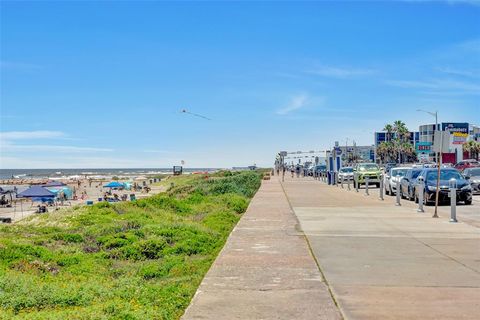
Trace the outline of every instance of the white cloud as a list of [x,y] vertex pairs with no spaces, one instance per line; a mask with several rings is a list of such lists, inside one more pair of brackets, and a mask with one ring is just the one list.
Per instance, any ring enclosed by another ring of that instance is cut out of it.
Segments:
[[64,153],[75,153],[96,152],[112,152],[113,149],[104,148],[82,147],[75,146],[55,145],[23,145],[5,144],[1,146],[3,152],[27,152],[34,151]]
[[[65,132],[44,130],[42,131],[18,131],[0,132],[0,163],[2,168],[40,168],[46,165],[51,166],[52,163],[64,162],[63,167],[72,162],[64,160],[69,157],[76,158],[85,154],[90,154],[110,152],[114,150],[109,148],[86,147],[82,146],[62,145],[44,143],[51,140],[63,140],[67,139],[71,140]],[[98,163],[92,162],[93,167]],[[26,164],[32,164],[27,166]]]
[[299,94],[301,95],[294,96],[290,101],[287,106],[283,108],[276,111],[277,115],[285,115],[293,111],[300,109],[306,105],[308,101],[308,95],[304,94]]
[[149,153],[153,153],[164,154],[168,154],[172,153],[172,151],[164,150],[147,149],[141,151],[144,151],[142,152]]
[[39,139],[43,139],[62,138],[66,137],[66,134],[60,131],[55,131],[42,130],[38,131],[16,131],[4,132],[0,132],[0,139],[5,140],[18,140]]
[[339,78],[341,79],[352,78],[362,76],[367,76],[376,73],[376,70],[372,69],[349,68],[323,65],[318,65],[310,70],[304,71],[307,73],[327,77]]
[[43,66],[35,64],[19,62],[5,61],[0,61],[0,68],[3,69],[7,69],[26,70],[32,70],[41,69],[44,67]]
[[400,0],[404,2],[419,3],[428,3],[443,2],[449,5],[459,5],[463,4],[475,6],[480,6],[480,1],[478,0]]
[[440,67],[435,69],[438,70],[438,71],[444,73],[456,76],[469,77],[473,77],[475,78],[480,77],[480,70],[466,70],[448,67]]
[[428,89],[441,91],[446,92],[450,91],[459,94],[480,94],[480,84],[472,82],[459,81],[450,79],[434,79],[425,81],[421,80],[389,80],[385,82],[389,85],[404,88],[411,88]]

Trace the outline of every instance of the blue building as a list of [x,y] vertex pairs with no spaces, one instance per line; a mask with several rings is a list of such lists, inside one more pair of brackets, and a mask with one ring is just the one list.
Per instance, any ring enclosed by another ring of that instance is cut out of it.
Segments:
[[[383,131],[379,131],[381,132],[375,132],[375,137],[374,135],[375,142],[375,146],[377,146],[382,142],[390,141],[391,140],[395,139],[396,135],[395,133],[390,133],[391,136],[389,137],[387,132]],[[410,136],[409,139],[410,143],[414,146],[418,145],[417,144],[420,140],[420,132],[416,131],[414,132],[410,132]]]

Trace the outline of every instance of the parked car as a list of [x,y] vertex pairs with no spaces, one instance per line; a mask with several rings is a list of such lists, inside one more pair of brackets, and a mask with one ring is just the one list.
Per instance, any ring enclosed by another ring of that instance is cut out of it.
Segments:
[[454,166],[456,170],[462,171],[466,169],[467,168],[476,167],[480,167],[480,163],[476,160],[472,159],[467,159],[459,162]]
[[339,182],[340,184],[340,181],[352,181],[353,179],[353,168],[351,167],[344,167],[340,169],[338,174]]
[[[449,201],[449,182],[452,178],[456,179],[457,185],[457,202],[463,202],[467,205],[472,204],[472,188],[469,181],[465,179],[457,169],[451,168],[440,168],[439,195],[439,203]],[[431,168],[426,168],[421,171],[419,175],[423,176],[425,180],[424,190],[420,190],[420,185],[415,185],[415,202],[418,202],[418,197],[420,192],[423,192],[423,196],[424,204],[427,205],[434,203],[436,195],[437,175],[437,169]]]
[[397,181],[401,181],[401,180],[405,175],[410,168],[411,170],[411,167],[395,167],[390,169],[390,171],[386,174],[384,179],[385,193],[392,196],[396,194],[396,189]]
[[310,165],[307,170],[307,175],[310,176],[314,176],[315,166],[316,165]]
[[396,163],[392,162],[390,163],[386,163],[384,169],[385,174],[388,174],[391,168],[399,166]]
[[400,182],[400,194],[402,198],[406,198],[409,200],[413,201],[414,199],[414,188],[417,183],[417,178],[422,170],[424,169],[419,167],[418,167],[414,167],[409,169],[408,170],[403,178]]
[[368,177],[369,179],[369,184],[373,184],[379,187],[380,185],[380,180],[382,172],[380,168],[377,164],[373,163],[359,163],[354,166],[353,170],[354,178],[354,187],[359,186],[365,183],[365,178]]
[[326,173],[326,165],[316,165],[315,167],[315,171],[317,175],[321,174],[322,173]]
[[469,181],[472,188],[472,193],[475,194],[480,194],[480,167],[476,167],[474,168],[468,168],[463,171],[463,174],[468,181]]

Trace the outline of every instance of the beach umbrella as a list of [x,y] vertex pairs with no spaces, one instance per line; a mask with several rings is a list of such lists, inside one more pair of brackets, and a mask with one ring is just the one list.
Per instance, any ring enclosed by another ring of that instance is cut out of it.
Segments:
[[25,198],[54,198],[56,194],[52,192],[41,186],[31,186],[31,187],[24,191],[18,194],[17,195],[18,198],[24,197]]
[[106,185],[104,185],[104,187],[109,188],[120,188],[124,187],[124,184],[116,181],[113,181],[111,182]]
[[62,187],[67,185],[59,181],[50,181],[45,184],[41,186],[45,187]]

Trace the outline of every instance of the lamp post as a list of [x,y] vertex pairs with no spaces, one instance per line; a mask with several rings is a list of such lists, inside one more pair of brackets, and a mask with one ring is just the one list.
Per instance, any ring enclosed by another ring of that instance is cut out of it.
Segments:
[[[440,172],[443,144],[443,130],[440,130],[440,145],[439,150],[437,153],[437,178],[436,189],[435,204],[435,208],[433,218],[438,218],[438,210],[439,190]],[[417,111],[422,112],[424,112],[431,115],[435,117],[435,131],[439,130],[438,125],[438,111],[432,112],[420,109],[417,109]]]

